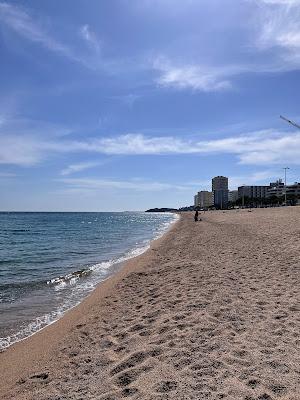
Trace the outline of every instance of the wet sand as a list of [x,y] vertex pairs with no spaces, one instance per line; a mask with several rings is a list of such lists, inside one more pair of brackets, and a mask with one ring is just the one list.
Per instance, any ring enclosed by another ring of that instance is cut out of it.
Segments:
[[45,400],[74,399],[188,399],[295,400],[300,398],[300,206],[286,208],[212,212],[201,214],[202,222],[194,223],[192,213],[185,213],[179,222],[160,240],[153,243],[151,249],[141,256],[129,261],[123,269],[98,287],[89,298],[56,323],[30,338],[11,347],[0,354],[0,386],[3,399],[41,399]]

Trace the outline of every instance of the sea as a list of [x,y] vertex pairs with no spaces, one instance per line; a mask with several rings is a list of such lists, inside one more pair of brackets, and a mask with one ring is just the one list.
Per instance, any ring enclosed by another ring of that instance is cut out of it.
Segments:
[[118,270],[126,260],[141,254],[149,248],[150,241],[160,237],[178,217],[171,213],[119,212],[87,212],[83,213],[45,212],[0,212],[0,349],[6,348],[12,344],[32,335],[58,319],[68,310],[80,303],[96,286]]

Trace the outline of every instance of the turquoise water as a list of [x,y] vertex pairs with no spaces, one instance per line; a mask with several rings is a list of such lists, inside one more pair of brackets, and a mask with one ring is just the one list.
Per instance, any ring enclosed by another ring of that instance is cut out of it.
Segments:
[[113,273],[123,261],[140,254],[149,248],[149,241],[162,235],[176,218],[174,214],[133,212],[119,213],[4,213],[0,214],[0,348],[4,348],[32,334],[58,319],[69,309],[77,304],[92,291],[95,286]]

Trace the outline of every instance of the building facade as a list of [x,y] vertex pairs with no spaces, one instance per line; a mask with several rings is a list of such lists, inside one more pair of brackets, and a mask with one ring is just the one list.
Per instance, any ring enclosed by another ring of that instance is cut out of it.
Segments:
[[238,200],[238,190],[231,190],[233,191],[229,191],[228,194],[228,201],[232,203],[233,203]]
[[223,176],[217,176],[212,179],[212,189],[214,200],[214,206],[219,209],[226,209],[228,206],[228,178]]
[[284,195],[285,191],[285,186],[281,179],[280,179],[275,182],[271,182],[267,192],[267,197],[271,197],[273,196],[280,197]]
[[295,182],[295,183],[291,185],[287,185],[286,189],[287,195],[287,196],[292,195],[297,196],[298,199],[300,199],[300,182]]
[[242,186],[238,187],[238,198],[246,198],[246,197],[250,199],[259,199],[266,198],[268,194],[268,190],[270,189],[270,186]]
[[197,196],[198,198],[198,206],[205,209],[208,208],[214,204],[213,199],[213,193],[208,191],[200,191]]
[[270,186],[268,190],[268,197],[276,196],[277,197],[281,197],[285,195],[285,190],[287,195],[288,196],[294,196],[298,198],[300,197],[300,183],[298,182],[293,183],[295,184],[285,186],[281,179],[277,181],[272,183],[270,183]]

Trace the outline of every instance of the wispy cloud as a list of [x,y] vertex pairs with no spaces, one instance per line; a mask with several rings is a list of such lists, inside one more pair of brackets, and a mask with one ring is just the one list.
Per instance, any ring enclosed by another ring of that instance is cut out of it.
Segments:
[[98,53],[100,52],[101,48],[101,43],[94,32],[93,32],[88,24],[84,24],[86,25],[81,26],[80,31],[80,35],[87,43],[90,47]]
[[43,154],[40,143],[34,138],[20,136],[4,135],[0,135],[0,164],[16,165],[21,166],[31,166],[38,163],[44,159]]
[[238,72],[233,67],[217,68],[212,66],[208,67],[197,65],[176,65],[169,60],[160,57],[154,60],[153,65],[154,69],[161,73],[157,79],[157,83],[162,86],[171,87],[178,89],[192,89],[196,91],[210,92],[227,90],[232,88],[232,83],[228,78]]
[[[245,39],[243,52],[247,55],[247,61],[240,57],[241,50],[233,40],[232,47],[232,52],[236,54],[234,64],[227,59],[222,62],[213,60],[220,58],[212,56],[211,63],[207,65],[200,61],[196,54],[193,58],[195,62],[184,62],[184,56],[169,57],[167,52],[161,52],[159,56],[153,58],[149,61],[154,71],[159,74],[154,80],[159,86],[172,88],[180,90],[189,90],[205,92],[217,92],[231,90],[235,87],[236,77],[244,74],[273,73],[300,69],[300,30],[299,26],[300,14],[300,0],[250,0],[244,3],[252,5],[249,21],[244,27],[252,34],[245,35]],[[252,59],[248,58],[252,53]],[[241,34],[246,33],[241,30]]]
[[300,46],[300,30],[299,26],[300,12],[300,0],[260,0],[260,6],[258,15],[257,15],[259,23],[258,28],[258,34],[256,43],[259,50],[266,50],[271,49],[278,58],[277,63],[278,70],[285,70],[298,69],[300,66],[300,58],[299,54]]
[[298,0],[260,0],[261,2],[266,4],[281,5],[290,5],[292,6],[296,5],[300,5],[300,1]]
[[289,163],[300,164],[300,134],[288,134],[269,129],[261,131],[252,132],[237,136],[205,141],[190,140],[173,137],[148,137],[138,134],[123,135],[118,137],[94,140],[89,143],[81,144],[91,150],[108,154],[122,154],[126,155],[149,154],[161,155],[172,154],[232,154],[237,156],[240,163],[257,165],[268,164],[280,164],[288,159]]
[[[88,69],[100,71],[120,77],[132,74],[137,77],[137,72],[149,73],[149,66],[156,74],[155,83],[162,87],[169,87],[179,90],[189,90],[206,92],[220,92],[230,90],[235,86],[235,79],[238,75],[247,73],[272,72],[295,69],[300,67],[300,34],[298,21],[300,17],[300,2],[296,0],[252,0],[255,10],[254,19],[249,22],[257,28],[249,39],[249,43],[244,43],[244,46],[253,50],[253,64],[245,63],[243,59],[235,57],[236,63],[232,64],[227,60],[217,62],[212,59],[210,64],[199,63],[199,57],[195,56],[193,62],[183,62],[185,55],[169,57],[167,48],[156,48],[158,56],[145,60],[145,54],[137,54],[134,59],[121,60],[117,57],[113,59],[105,59],[101,57],[102,43],[90,25],[86,24],[75,28],[88,47],[90,51],[83,50],[80,45],[75,48],[73,44],[68,44],[54,33],[48,20],[47,29],[42,18],[34,14],[32,10],[10,3],[0,1],[0,22],[5,26],[27,40],[40,45],[75,62],[82,64]],[[256,50],[265,51],[277,47],[279,50],[272,59],[265,62],[255,62]],[[130,105],[137,99],[133,95],[129,95],[123,99]],[[148,81],[153,79],[153,73],[147,76]],[[190,6],[195,7],[197,2],[191,1]],[[198,52],[201,54],[201,47]],[[211,46],[208,41],[207,46]]]
[[[13,164],[23,166],[35,165],[52,154],[59,153],[96,153],[108,155],[125,155],[129,156],[142,155],[198,154],[203,155],[231,154],[237,157],[238,163],[250,165],[269,165],[286,163],[300,165],[300,133],[289,134],[269,129],[247,133],[237,136],[211,140],[183,139],[175,137],[153,137],[140,134],[131,134],[97,139],[93,138],[82,141],[65,140],[64,138],[55,138],[51,141],[39,136],[22,135],[24,136],[0,135],[0,164]],[[70,173],[90,167],[90,163],[79,165],[75,164],[70,168],[65,170],[64,174]]]
[[0,20],[11,29],[20,35],[29,40],[33,42],[39,43],[47,48],[51,50],[62,54],[68,57],[73,58],[73,56],[69,48],[54,39],[48,34],[44,30],[37,21],[35,21],[31,15],[26,11],[18,6],[2,2],[0,5]]
[[103,165],[104,162],[97,161],[93,162],[90,162],[86,161],[88,162],[83,162],[75,164],[72,164],[67,167],[61,171],[61,175],[65,176],[68,175],[78,172],[84,171],[84,170],[96,167],[100,165]]
[[[199,182],[188,182],[173,184],[162,182],[158,182],[148,181],[141,179],[124,180],[104,179],[76,178],[64,178],[57,180],[65,185],[64,191],[72,193],[77,192],[83,193],[96,192],[103,189],[139,191],[144,192],[159,192],[172,190],[173,191],[190,193],[193,190],[210,190],[211,186],[211,180],[206,180]],[[231,189],[235,189],[244,184],[268,184],[271,179],[276,179],[281,175],[279,170],[271,170],[269,169],[242,176],[230,176],[229,180]]]
[[[95,57],[87,57],[75,51],[72,46],[68,45],[57,39],[46,30],[43,25],[42,20],[34,16],[31,11],[22,7],[4,2],[0,2],[0,21],[8,28],[16,33],[20,36],[29,41],[41,45],[49,50],[69,59],[70,60],[81,64],[87,68],[92,69],[96,68]],[[100,49],[100,43],[88,25],[84,25],[80,30],[81,35],[93,50],[93,55],[98,56]]]
[[69,188],[79,190],[98,190],[106,188],[115,189],[119,189],[139,191],[145,192],[172,190],[187,190],[187,186],[183,185],[174,185],[167,183],[148,181],[137,180],[125,181],[106,179],[99,179],[77,178],[67,178],[61,179],[59,181],[69,186]]
[[43,121],[19,118],[16,116],[11,115],[8,117],[4,117],[0,126],[0,164],[8,164],[29,167],[37,164],[48,158],[51,154],[61,152],[62,147],[61,143],[65,141],[67,136],[71,133],[70,129],[63,126]]

